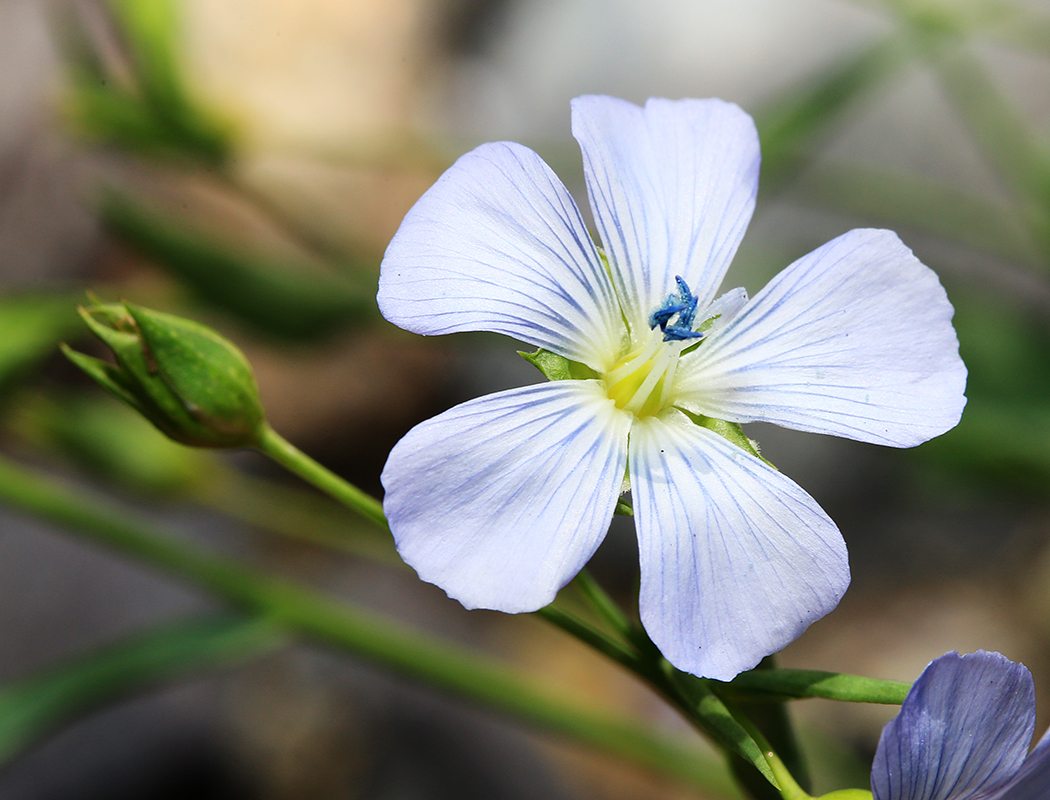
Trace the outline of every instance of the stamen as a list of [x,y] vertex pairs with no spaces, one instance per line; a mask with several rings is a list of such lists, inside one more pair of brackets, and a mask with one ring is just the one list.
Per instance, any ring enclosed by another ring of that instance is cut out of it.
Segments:
[[620,366],[605,375],[607,383],[611,386],[616,384],[630,374],[634,372],[646,363],[652,357],[661,341],[656,337],[650,337],[644,348],[634,356]]
[[698,298],[692,294],[684,280],[681,276],[676,276],[676,280],[679,290],[679,294],[686,306],[685,310],[679,316],[679,321],[678,326],[687,329],[691,329],[693,324],[694,319],[698,304]]
[[[649,320],[650,328],[654,329],[659,326],[664,335],[663,342],[703,338],[703,334],[692,329],[699,299],[692,294],[684,279],[680,276],[675,277],[679,293],[668,295],[663,304],[651,314]],[[670,324],[671,318],[677,315],[676,324]]]
[[648,373],[628,401],[623,406],[624,410],[639,413],[650,403],[651,396],[658,383],[664,379],[671,360],[677,361],[677,355],[672,348],[663,347],[652,361]]

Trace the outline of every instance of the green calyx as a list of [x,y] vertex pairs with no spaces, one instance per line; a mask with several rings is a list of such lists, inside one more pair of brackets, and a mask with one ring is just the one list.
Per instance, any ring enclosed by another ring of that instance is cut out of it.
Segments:
[[844,789],[825,794],[813,800],[872,800],[873,796],[871,791],[862,789]]
[[553,381],[572,379],[579,380],[593,379],[599,377],[592,369],[581,363],[572,361],[564,357],[541,348],[532,353],[517,351],[520,356],[538,369],[548,380]]
[[238,348],[212,330],[193,321],[125,303],[95,305],[78,311],[92,332],[113,351],[116,365],[71,350],[63,344],[63,352],[107,391],[139,412],[171,439],[190,446],[227,448],[257,445],[266,423],[252,366]]
[[696,424],[713,431],[740,448],[759,459],[772,468],[777,469],[774,465],[762,456],[756,443],[745,435],[739,424],[697,414],[682,409],[683,413]]

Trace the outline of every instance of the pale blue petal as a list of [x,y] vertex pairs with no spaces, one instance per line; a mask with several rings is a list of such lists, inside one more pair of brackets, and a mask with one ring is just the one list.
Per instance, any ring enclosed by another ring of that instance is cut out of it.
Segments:
[[1001,793],[987,800],[1045,800],[1050,797],[1050,730],[1048,730],[1026,760],[1007,788]]
[[387,249],[381,267],[377,302],[385,318],[408,331],[429,335],[482,330],[504,334],[602,370],[606,359],[618,353],[623,325],[611,284],[572,197],[547,165],[532,150],[513,143],[493,143],[481,146],[458,159],[409,211]]
[[640,611],[643,625],[669,662],[690,673],[727,681],[794,640],[813,622],[835,608],[850,581],[846,547],[836,526],[809,495],[785,476],[713,432],[695,425],[678,411],[665,417],[638,420],[630,434],[630,472],[641,563]]
[[606,533],[624,476],[630,417],[608,400],[596,382],[565,380],[506,391],[469,401],[415,427],[394,447],[383,470],[384,506],[400,555],[426,581],[437,585],[468,608],[488,608],[512,613],[533,611],[551,602],[558,590],[584,566]]
[[875,800],[975,800],[986,797],[1010,782],[1025,758],[1035,725],[1034,688],[1029,670],[996,653],[982,651],[962,656],[953,651],[933,661],[911,688],[897,717],[883,729],[872,770],[872,788]]
[[952,428],[959,421],[965,402],[966,369],[958,354],[958,342],[951,321],[953,309],[935,274],[915,258],[891,231],[854,229],[807,255],[780,273],[732,320],[680,363],[675,382],[682,407],[698,413],[735,422],[764,421],[788,427],[899,447],[914,446]]
[[612,97],[586,96],[572,100],[572,130],[582,149],[589,197],[600,236],[630,325],[640,326],[675,288],[675,275],[683,276],[703,307],[712,300],[739,245],[754,208],[760,160],[758,136],[752,119],[737,106],[718,100],[682,100],[650,99],[643,108]]

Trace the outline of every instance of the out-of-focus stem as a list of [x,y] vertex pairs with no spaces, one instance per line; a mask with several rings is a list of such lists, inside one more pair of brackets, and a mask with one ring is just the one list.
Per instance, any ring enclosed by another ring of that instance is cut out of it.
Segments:
[[725,771],[690,748],[651,733],[630,722],[583,707],[568,697],[554,696],[491,661],[335,601],[283,579],[206,552],[153,532],[148,525],[105,507],[59,483],[0,459],[0,499],[6,504],[62,526],[88,539],[132,556],[197,585],[272,622],[364,658],[388,670],[625,759],[658,772],[722,794],[736,795]]

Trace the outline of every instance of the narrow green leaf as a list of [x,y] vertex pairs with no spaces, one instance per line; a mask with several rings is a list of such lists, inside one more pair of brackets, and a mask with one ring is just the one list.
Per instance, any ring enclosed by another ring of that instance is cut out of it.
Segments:
[[721,686],[719,690],[731,696],[752,700],[782,700],[808,698],[822,698],[841,701],[886,704],[901,704],[911,686],[907,683],[882,680],[847,674],[811,670],[777,669],[773,670],[756,670],[740,674],[732,681]]
[[206,672],[231,668],[269,653],[282,645],[285,637],[271,624],[257,620],[218,618],[163,627],[99,649],[71,660],[42,674],[0,686],[0,763],[4,763],[53,730],[94,709],[148,688],[198,676]]
[[[723,702],[707,685],[703,680],[689,680],[687,693],[694,701],[693,711],[695,720],[714,741],[730,752],[736,755],[756,768],[773,787],[780,787],[762,752],[761,748],[732,714]],[[678,675],[678,681],[689,676]]]
[[117,24],[124,36],[124,44],[130,49],[143,90],[146,94],[175,103],[181,103],[185,97],[177,57],[177,43],[180,27],[176,6],[171,0],[110,0],[109,7]]
[[[785,702],[737,698],[733,703],[733,711],[739,718],[747,720],[764,739],[763,748],[767,744],[776,754],[779,764],[790,779],[782,776],[781,783],[789,782],[807,791],[811,788],[808,766],[798,741]],[[738,780],[756,799],[781,800],[780,796],[753,771],[736,758],[729,763]],[[767,656],[753,671],[767,673],[776,670],[775,656]],[[717,694],[723,685],[712,681],[711,687]],[[780,776],[777,763],[771,763],[771,768],[776,775]]]
[[[216,461],[206,458],[203,451],[179,445],[162,434],[142,416],[125,405],[95,393],[85,395],[63,396],[59,399],[40,394],[23,396],[17,419],[19,432],[42,449],[59,452],[75,461],[81,468],[147,494],[185,497],[187,492],[203,492],[213,487],[217,472],[225,473]],[[271,499],[268,493],[263,499],[268,503]]]
[[215,167],[225,164],[232,148],[230,129],[193,99],[184,83],[178,50],[180,29],[176,5],[172,0],[111,0],[107,6],[121,49],[114,53],[97,53],[93,37],[82,29],[83,24],[74,13],[63,17],[62,39],[70,76],[67,103],[73,120],[90,136],[156,156],[186,158]]

